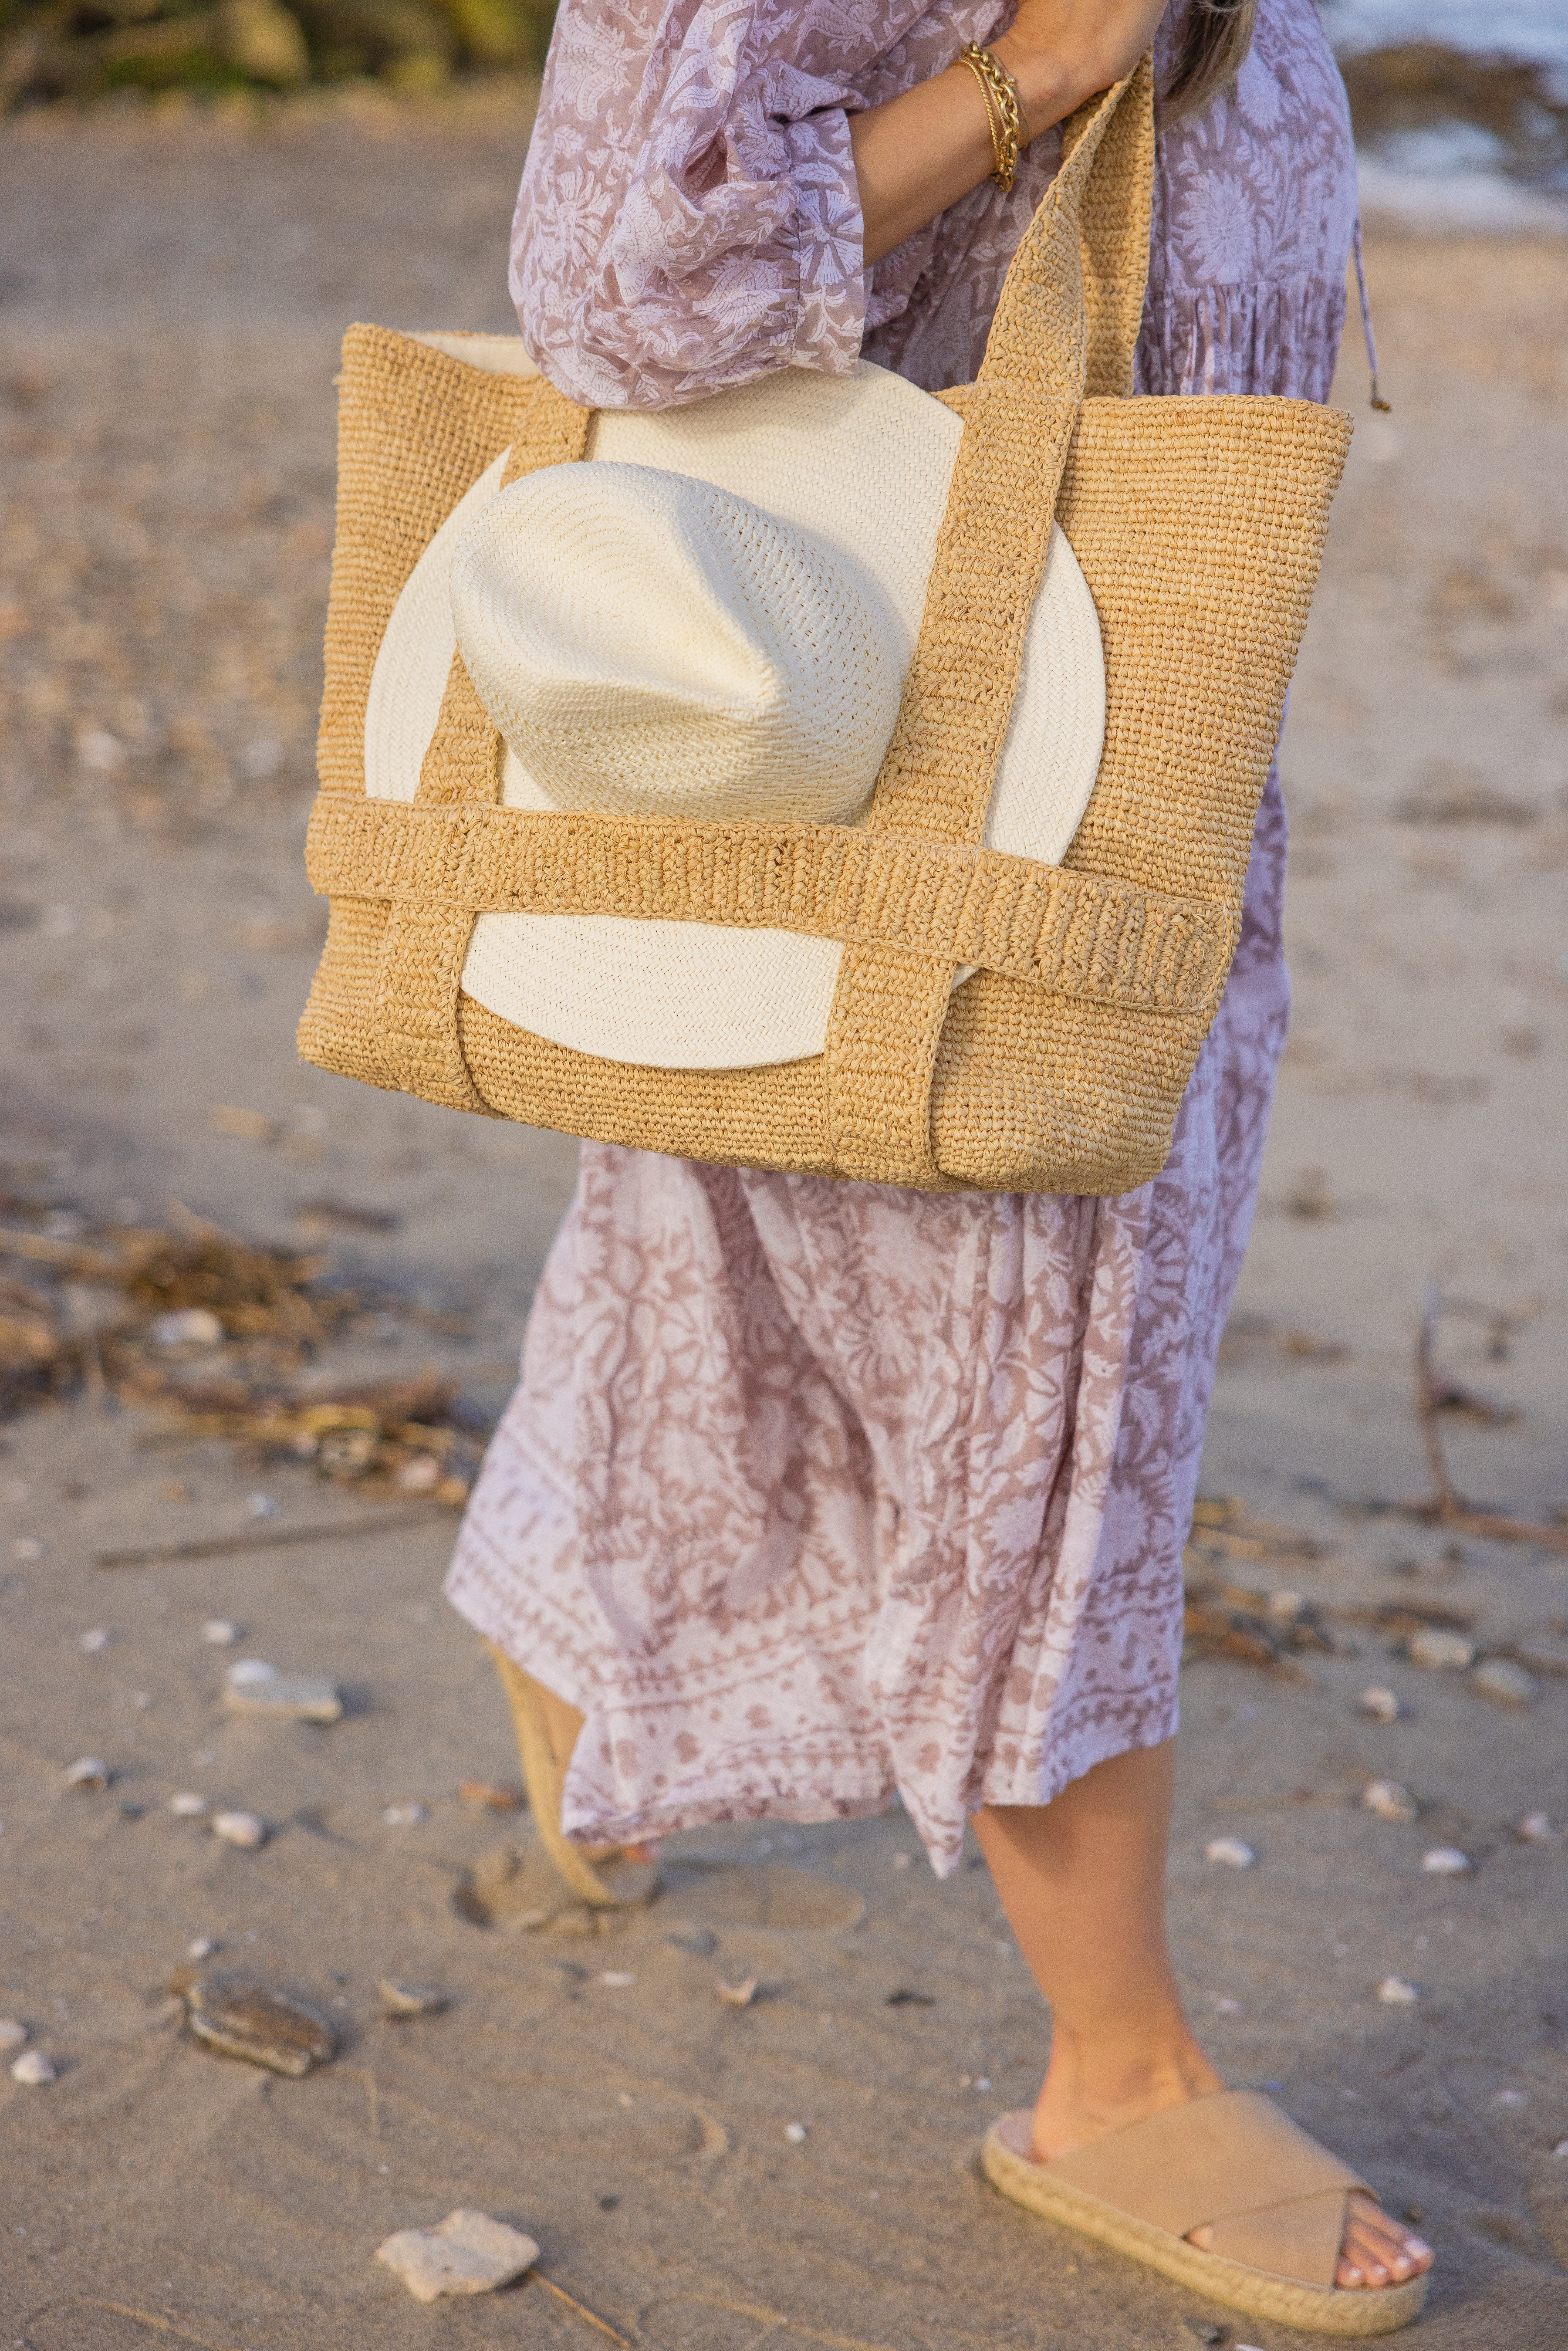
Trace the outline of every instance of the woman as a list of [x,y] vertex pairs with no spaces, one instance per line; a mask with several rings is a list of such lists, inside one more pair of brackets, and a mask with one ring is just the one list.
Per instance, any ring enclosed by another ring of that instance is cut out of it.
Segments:
[[[1042,2168],[1153,2147],[1153,2116],[1213,2123],[1233,2110],[1185,2019],[1166,1949],[1162,1905],[1181,1623],[1181,1570],[1218,1337],[1247,1237],[1288,998],[1279,931],[1285,818],[1273,776],[1259,818],[1239,953],[1158,1180],[1121,1199],[941,1195],[708,1167],[591,1144],[532,1311],[521,1379],[470,1506],[447,1590],[502,1656],[538,1791],[559,1771],[563,1846],[547,1792],[543,1827],[588,1898],[605,1898],[583,1847],[723,1819],[847,1817],[903,1799],[940,1875],[955,1869],[969,1819],[1054,2020],[1048,2071],[1009,2193]],[[867,0],[861,9],[811,11],[726,0],[625,0],[613,11],[565,0],[518,207],[512,281],[526,340],[541,368],[570,397],[596,407],[672,405],[789,365],[842,372],[862,355],[933,391],[973,378],[1010,255],[1058,164],[1061,120],[1156,44],[1163,120],[1139,390],[1327,395],[1341,325],[1355,191],[1343,94],[1310,0],[1259,0],[1159,25],[1164,0]],[[1406,2314],[1431,2253],[1364,2193],[1339,2194],[1317,2307],[1381,2292]],[[1017,90],[1026,142],[1009,191],[994,175],[993,108],[962,47],[982,43]],[[1249,2276],[1283,2262],[1168,2215],[1163,2222]]]

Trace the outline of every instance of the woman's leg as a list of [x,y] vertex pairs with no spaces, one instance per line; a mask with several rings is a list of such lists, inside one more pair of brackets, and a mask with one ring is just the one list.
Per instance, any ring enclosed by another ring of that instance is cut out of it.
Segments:
[[[1155,1749],[1131,1750],[1092,1768],[1046,1806],[987,1807],[976,1817],[975,1828],[1017,1940],[1052,2010],[1050,2065],[1035,2112],[1033,2137],[1036,2158],[1048,2161],[1145,2116],[1225,2087],[1192,2033],[1185,2016],[1166,1943],[1164,1879],[1175,1761],[1174,1740]],[[1338,2279],[1341,2286],[1378,2285],[1408,2278],[1431,2266],[1431,2251],[1364,2197],[1353,2197]]]

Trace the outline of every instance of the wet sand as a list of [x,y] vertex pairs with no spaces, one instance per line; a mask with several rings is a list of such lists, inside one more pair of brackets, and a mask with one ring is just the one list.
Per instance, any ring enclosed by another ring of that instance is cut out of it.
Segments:
[[[528,1822],[474,1809],[459,1784],[516,1773],[490,1666],[438,1598],[449,1518],[358,1540],[121,1571],[93,1566],[99,1549],[243,1531],[260,1487],[285,1527],[361,1511],[302,1468],[256,1469],[214,1443],[150,1450],[156,1417],[84,1399],[0,1427],[0,2002],[59,2068],[47,2089],[0,2080],[0,2340],[40,2351],[262,2351],[608,2339],[539,2285],[422,2308],[372,2257],[385,2234],[476,2205],[538,2238],[543,2273],[637,2345],[1155,2351],[1204,2318],[1269,2351],[1309,2339],[1228,2314],[995,2199],[973,2169],[984,2121],[1033,2094],[1048,2026],[979,1865],[937,1886],[902,1814],[846,1827],[708,1832],[672,1842],[661,1896],[612,1937],[504,1933],[473,1922],[472,1871]],[[312,1241],[311,1202],[395,1217],[395,1230],[332,1227],[333,1259],[465,1322],[445,1333],[397,1316],[329,1351],[331,1376],[437,1363],[486,1410],[504,1399],[528,1295],[572,1180],[570,1141],[431,1110],[297,1067],[291,1037],[321,924],[299,871],[330,517],[333,353],[346,320],[507,328],[503,254],[527,103],[495,89],[442,108],[365,102],[289,110],[263,135],[223,117],[17,123],[0,135],[0,460],[8,481],[4,553],[4,1224],[188,1207],[247,1235]],[[1425,1491],[1411,1355],[1423,1293],[1440,1284],[1445,1368],[1519,1413],[1504,1426],[1444,1416],[1456,1481],[1473,1498],[1536,1518],[1568,1505],[1568,480],[1562,465],[1568,242],[1385,238],[1368,256],[1393,416],[1372,419],[1354,344],[1340,385],[1360,425],[1286,736],[1296,1008],[1254,1242],[1221,1368],[1204,1485],[1322,1547],[1312,1558],[1268,1541],[1205,1572],[1337,1604],[1414,1599],[1470,1611],[1483,1648],[1568,1641],[1568,1558],[1464,1539],[1375,1507]],[[1218,2061],[1239,2085],[1268,2084],[1434,2237],[1442,2267],[1419,2339],[1457,2351],[1543,2351],[1568,2336],[1566,1846],[1521,1843],[1515,1824],[1540,1808],[1568,1827],[1568,1677],[1515,1714],[1334,1619],[1342,1649],[1291,1683],[1219,1659],[1190,1667],[1171,1904],[1182,1979]],[[162,1988],[193,1937],[215,1940],[214,1964],[309,2000],[341,2036],[329,2069],[287,2082],[193,2046]],[[238,1655],[332,1675],[348,1700],[340,1723],[280,1725],[224,1712],[222,1666]],[[264,1815],[269,1841],[247,1854],[166,1808],[186,1788]],[[385,2022],[374,1987],[386,1972],[442,1985],[444,2014]],[[1421,1800],[1409,1828],[1358,1806],[1381,1775]],[[94,1751],[114,1771],[107,1792],[66,1791],[63,1768]],[[1355,1712],[1368,1682],[1393,1686],[1406,1712],[1385,1727]],[[1471,1855],[1468,1878],[1424,1876],[1422,1853],[1449,1844]],[[213,1128],[214,1104],[272,1123],[266,1144]],[[1202,1860],[1221,1834],[1256,1849],[1246,1873]],[[736,2010],[712,1987],[751,1973],[763,1991]],[[199,1638],[214,1614],[244,1628],[228,1652]],[[1390,1972],[1421,1991],[1414,2007],[1375,1999]]]

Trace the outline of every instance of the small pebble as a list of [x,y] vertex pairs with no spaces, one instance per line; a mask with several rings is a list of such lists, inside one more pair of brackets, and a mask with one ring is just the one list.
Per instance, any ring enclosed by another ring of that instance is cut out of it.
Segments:
[[94,1627],[81,1634],[78,1639],[78,1646],[84,1654],[97,1654],[108,1648],[112,1637],[109,1630],[101,1627]]
[[278,1515],[280,1506],[273,1496],[258,1491],[248,1494],[246,1499],[245,1508],[247,1516],[254,1520],[268,1520]]
[[440,1483],[442,1475],[441,1466],[433,1455],[418,1454],[402,1462],[395,1472],[394,1484],[402,1490],[411,1492],[428,1491]]
[[222,1840],[243,1849],[256,1849],[264,1844],[267,1836],[267,1824],[258,1815],[242,1810],[227,1810],[214,1815],[212,1825],[214,1834]]
[[1391,1780],[1379,1780],[1372,1782],[1364,1789],[1361,1801],[1362,1807],[1385,1821],[1408,1825],[1416,1820],[1418,1809],[1416,1801],[1401,1784]]
[[212,1956],[218,1947],[214,1938],[201,1935],[188,1943],[186,1949],[188,1959],[200,1962]]
[[1517,1834],[1521,1840],[1529,1844],[1547,1844],[1556,1842],[1558,1835],[1546,1812],[1539,1810],[1526,1814],[1518,1823]]
[[67,1787],[99,1792],[109,1787],[111,1775],[106,1764],[99,1758],[90,1755],[79,1758],[64,1771],[63,1778]]
[[809,2126],[800,2122],[791,2122],[785,2126],[784,2136],[791,2145],[802,2145],[809,2136]]
[[724,2003],[742,2008],[749,2006],[755,2000],[758,1990],[758,1979],[749,1976],[736,1982],[721,1979],[716,1980],[715,1991],[719,2000]]
[[1521,2107],[1527,2101],[1526,2093],[1513,2088],[1505,2088],[1494,2094],[1491,2103],[1494,2106],[1511,2108]]
[[1277,1620],[1285,1623],[1294,1623],[1301,1614],[1306,1603],[1300,1593],[1287,1590],[1279,1590],[1270,1595],[1268,1603],[1269,1614]]
[[39,1562],[46,1554],[47,1547],[41,1539],[35,1537],[21,1537],[14,1540],[11,1546],[11,1556],[19,1562]]
[[1426,1669],[1435,1671],[1461,1671],[1469,1669],[1475,1661],[1475,1646],[1468,1637],[1451,1630],[1425,1625],[1409,1638],[1406,1653],[1411,1662]]
[[1421,1997],[1419,1990],[1407,1980],[1396,1975],[1390,1974],[1382,1979],[1376,1989],[1376,1996],[1381,2002],[1390,2005],[1407,2006],[1416,2004]]
[[16,2048],[25,2043],[29,2036],[29,2028],[18,2020],[11,2017],[0,2018],[0,2051]]
[[1210,1841],[1204,1846],[1204,1858],[1210,1863],[1239,1869],[1249,1869],[1256,1865],[1257,1856],[1253,1849],[1239,1839],[1222,1835]]
[[178,1818],[198,1818],[205,1816],[210,1809],[208,1800],[196,1792],[182,1791],[170,1797],[168,1810]]
[[51,2060],[40,2051],[27,2051],[15,2060],[9,2069],[12,2078],[23,2085],[42,2086],[53,2083],[57,2078],[57,2070]]
[[1495,1702],[1516,1710],[1527,1709],[1538,1696],[1538,1686],[1533,1677],[1514,1660],[1493,1656],[1477,1667],[1470,1677],[1471,1687]]
[[1216,2013],[1222,2016],[1239,2016],[1246,2013],[1244,2003],[1231,1997],[1216,1995],[1213,2000],[1213,2007]]
[[382,1807],[382,1821],[389,1826],[402,1826],[416,1824],[430,1818],[429,1808],[421,1802],[412,1801]]
[[1428,1850],[1423,1856],[1421,1866],[1424,1873],[1440,1876],[1457,1876],[1470,1874],[1472,1865],[1468,1857],[1459,1848],[1439,1847]]
[[912,1866],[915,1856],[908,1853],[901,1851],[895,1853],[891,1856],[890,1865],[894,1870],[905,1870]]
[[620,1970],[607,1970],[599,1972],[598,1982],[609,1988],[622,1989],[632,1987],[637,1981],[634,1974]]
[[1385,1686],[1372,1686],[1362,1691],[1358,1702],[1358,1710],[1364,1716],[1384,1723],[1390,1723],[1398,1719],[1401,1710],[1397,1696]]
[[1568,2138],[1564,2138],[1554,2145],[1551,2151],[1553,2157],[1557,2158],[1568,2158]]
[[1180,2322],[1184,2331],[1201,2344],[1212,2346],[1223,2343],[1225,2330],[1220,2325],[1200,2318],[1185,2315]]
[[148,1339],[153,1346],[162,1351],[210,1348],[223,1343],[224,1327],[218,1316],[208,1309],[192,1308],[169,1312],[155,1318],[149,1329]]
[[383,2012],[389,2018],[401,2021],[421,2016],[441,2013],[448,2005],[447,1995],[438,1987],[387,1978],[380,1980],[377,1988]]
[[212,1618],[202,1625],[200,1636],[203,1642],[214,1646],[231,1646],[241,1637],[241,1628],[232,1621],[221,1618]]
[[331,1681],[318,1676],[286,1674],[262,1660],[246,1659],[225,1669],[224,1680],[224,1704],[234,1712],[334,1723],[343,1712],[341,1695]]
[[417,2299],[429,2303],[444,2294],[471,2294],[493,2291],[512,2282],[538,2261],[539,2249],[534,2240],[477,2210],[457,2210],[431,2230],[405,2230],[388,2237],[378,2249],[376,2258],[393,2270]]

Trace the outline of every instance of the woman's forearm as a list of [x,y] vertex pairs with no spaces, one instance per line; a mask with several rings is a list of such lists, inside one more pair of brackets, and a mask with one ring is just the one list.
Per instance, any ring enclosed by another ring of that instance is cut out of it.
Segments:
[[[994,155],[986,101],[975,73],[961,61],[890,101],[850,117],[850,136],[861,198],[865,266],[869,267],[978,186],[993,170]],[[1016,82],[1028,136],[1036,137],[1128,71],[1152,38],[1166,0],[1023,0],[1012,28],[988,46]]]

